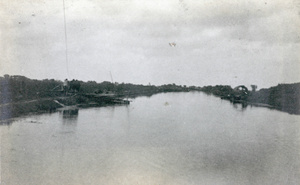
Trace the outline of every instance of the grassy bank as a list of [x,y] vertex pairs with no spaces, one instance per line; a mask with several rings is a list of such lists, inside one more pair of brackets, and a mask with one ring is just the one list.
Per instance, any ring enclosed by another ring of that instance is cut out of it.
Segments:
[[247,105],[247,104],[251,105],[267,107],[272,108],[292,114],[300,114],[300,83],[295,83],[293,84],[279,84],[273,87],[261,89],[258,91],[244,91],[246,90],[241,91],[234,89],[227,85],[206,86],[201,89],[202,91],[208,94],[212,94],[221,98],[229,100],[235,103],[238,102]]
[[33,112],[39,113],[42,112],[52,112],[56,110],[57,108],[61,108],[62,106],[56,103],[51,99],[40,99],[41,100],[20,101],[22,102],[11,103],[5,104],[0,106],[0,120],[4,120],[20,116],[20,115],[24,115]]

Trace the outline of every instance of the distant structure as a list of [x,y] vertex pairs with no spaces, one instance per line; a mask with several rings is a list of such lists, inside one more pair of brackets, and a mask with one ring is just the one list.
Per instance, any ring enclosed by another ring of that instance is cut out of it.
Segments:
[[13,75],[11,76],[10,77],[10,78],[18,81],[24,80],[28,80],[28,78],[24,76],[18,75]]
[[65,79],[63,83],[63,90],[66,94],[67,93],[68,87],[68,83],[69,85],[68,79]]
[[5,74],[4,77],[5,79],[9,79],[9,75],[7,74]]
[[236,102],[242,102],[246,100],[247,100],[249,93],[249,91],[247,87],[243,85],[239,85],[241,86],[238,86],[233,89],[233,93],[231,95],[231,101]]
[[253,92],[255,92],[257,88],[257,85],[251,85],[252,91]]
[[249,94],[249,91],[247,87],[243,85],[239,85],[241,86],[238,86],[233,89],[236,94],[240,94],[243,95]]

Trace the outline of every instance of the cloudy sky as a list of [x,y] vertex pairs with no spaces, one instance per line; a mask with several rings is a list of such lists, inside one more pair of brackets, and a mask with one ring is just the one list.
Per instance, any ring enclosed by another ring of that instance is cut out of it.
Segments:
[[[63,0],[25,0],[0,1],[0,74],[21,75],[37,79],[51,78],[62,80],[66,78],[71,79],[103,81],[110,81],[110,71],[114,81],[141,84],[153,84],[158,85],[171,83],[202,86],[206,85],[227,84],[234,86],[242,84],[248,85],[255,84],[260,88],[272,86],[282,83],[289,83],[300,82],[300,0],[294,0],[162,0]],[[64,2],[65,8],[66,24],[64,24]],[[66,52],[65,31],[67,36],[67,52]],[[175,48],[168,43],[176,43]]]

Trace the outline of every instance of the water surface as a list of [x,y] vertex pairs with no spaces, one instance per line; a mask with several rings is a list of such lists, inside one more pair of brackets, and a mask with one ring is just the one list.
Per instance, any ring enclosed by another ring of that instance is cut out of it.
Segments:
[[152,185],[156,184],[167,185],[241,185],[260,184],[265,185],[300,184],[300,154],[299,150],[300,140],[300,116],[285,113],[265,108],[251,107],[243,108],[239,105],[234,106],[228,102],[199,92],[193,93],[174,93],[158,94],[151,97],[142,97],[134,99],[129,106],[117,106],[83,109],[73,112],[58,112],[50,114],[32,115],[19,118],[10,125],[1,127],[1,176],[2,184],[69,184],[82,185],[86,184],[127,185]]

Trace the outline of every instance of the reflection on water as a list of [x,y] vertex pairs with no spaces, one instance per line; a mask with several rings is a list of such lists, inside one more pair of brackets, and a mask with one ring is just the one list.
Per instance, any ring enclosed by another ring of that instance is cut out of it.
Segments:
[[79,109],[77,108],[75,109],[70,109],[64,110],[62,111],[63,123],[66,124],[72,124],[77,123]]
[[77,125],[78,115],[79,110],[78,108],[74,108],[72,109],[67,109],[60,112],[61,114],[62,112],[62,123],[65,125],[72,125],[76,126]]
[[232,103],[232,105],[235,109],[243,111],[247,109],[248,105],[247,103]]
[[119,184],[130,185],[135,184],[192,185],[204,184],[208,185],[231,184],[236,185],[269,184],[300,184],[300,155],[299,151],[300,139],[299,116],[289,114],[263,108],[249,106],[245,107],[239,104],[233,105],[226,101],[200,93],[169,93],[155,95],[151,97],[141,97],[136,99],[128,106],[116,106],[64,111],[50,114],[34,115],[17,119],[10,127],[0,126],[2,136],[1,155],[3,184],[101,184],[114,185]]
[[78,117],[78,113],[79,109],[77,108],[75,109],[63,110],[63,117],[66,118],[73,118]]

